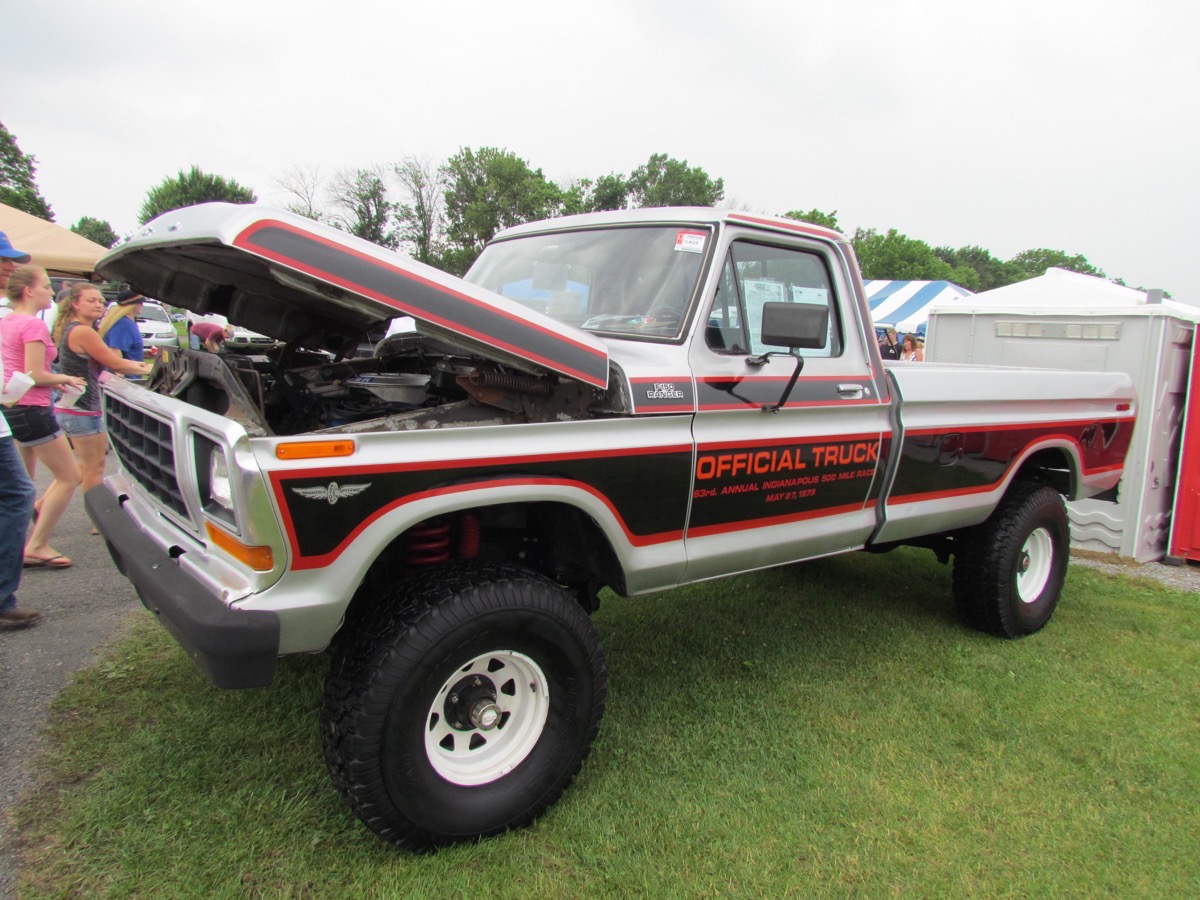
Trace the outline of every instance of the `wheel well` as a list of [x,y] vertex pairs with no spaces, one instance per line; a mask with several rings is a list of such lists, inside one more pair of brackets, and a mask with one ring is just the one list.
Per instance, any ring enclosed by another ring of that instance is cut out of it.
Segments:
[[[1037,451],[1023,461],[1006,488],[1004,496],[1010,496],[1025,484],[1038,484],[1047,486],[1069,500],[1073,498],[1078,482],[1073,457],[1062,447],[1049,447]],[[958,552],[964,536],[970,534],[977,525],[948,532],[916,536],[898,542],[871,544],[866,549],[872,552],[889,552],[899,546],[909,546],[922,547],[933,551],[941,563],[945,564]]]
[[607,585],[624,594],[626,576],[606,535],[589,515],[567,504],[550,502],[521,502],[458,510],[420,522],[395,538],[375,559],[350,603],[354,608],[363,595],[380,596],[383,589],[413,572],[458,559],[479,559],[505,562],[529,568],[573,589],[588,612],[598,608],[597,593]]
[[1068,499],[1074,498],[1077,487],[1078,475],[1074,461],[1065,448],[1053,447],[1039,450],[1023,461],[1013,479],[1013,483],[1029,481],[1046,484]]

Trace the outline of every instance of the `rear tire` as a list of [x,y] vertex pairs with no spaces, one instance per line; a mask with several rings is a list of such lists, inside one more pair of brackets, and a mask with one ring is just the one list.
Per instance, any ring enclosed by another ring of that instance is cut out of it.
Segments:
[[1058,601],[1066,574],[1069,552],[1069,522],[1062,497],[1050,488],[1032,482],[1014,485],[988,520],[956,537],[953,590],[956,607],[968,626],[999,636],[1014,638],[1037,632],[1050,620]]
[[338,644],[326,685],[320,727],[327,764],[336,786],[359,818],[385,840],[407,849],[424,850],[527,825],[556,801],[576,775],[598,731],[606,695],[606,671],[598,636],[576,599],[553,582],[530,571],[501,565],[472,563],[443,565],[406,582],[376,607],[384,612],[357,624],[357,637]]

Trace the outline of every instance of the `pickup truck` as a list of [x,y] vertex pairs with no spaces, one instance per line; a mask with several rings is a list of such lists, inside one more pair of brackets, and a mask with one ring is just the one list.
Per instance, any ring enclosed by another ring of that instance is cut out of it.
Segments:
[[[144,386],[112,378],[104,388],[104,417],[119,469],[85,499],[116,563],[149,608],[216,685],[240,689],[269,684],[280,654],[331,654],[319,723],[328,770],[348,805],[377,835],[403,848],[426,849],[526,825],[557,800],[578,772],[598,732],[606,697],[606,665],[590,614],[604,588],[625,597],[832,554],[918,544],[953,562],[953,600],[968,625],[1009,638],[1034,633],[1052,616],[1068,566],[1069,532],[1063,501],[1115,490],[1135,422],[1135,394],[1126,375],[881,362],[852,246],[838,233],[796,221],[706,208],[643,209],[558,218],[503,230],[462,280],[320,224],[261,206],[209,204],[166,213],[101,260],[104,276],[199,315],[216,314],[278,340],[269,353],[177,350]],[[413,324],[357,356],[365,335],[393,318]]]

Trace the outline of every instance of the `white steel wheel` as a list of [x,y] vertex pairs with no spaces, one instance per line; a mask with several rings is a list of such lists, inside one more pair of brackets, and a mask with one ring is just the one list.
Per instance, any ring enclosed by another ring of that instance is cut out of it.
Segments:
[[1026,540],[1020,551],[1016,575],[1016,587],[1019,600],[1025,604],[1031,604],[1039,600],[1049,580],[1053,566],[1055,554],[1054,541],[1048,529],[1043,526],[1033,531]]
[[478,655],[447,678],[437,694],[429,710],[424,741],[429,764],[437,774],[452,784],[466,786],[487,784],[506,775],[527,758],[543,732],[550,705],[548,681],[540,666],[526,655],[511,651],[496,651]]
[[597,632],[574,596],[542,574],[496,562],[465,561],[444,563],[396,583],[394,591],[352,623],[356,637],[339,643],[332,654],[322,710],[322,741],[333,782],[365,825],[395,845],[423,851],[528,825],[557,800],[576,775],[598,732],[606,694],[606,669]]
[[1050,487],[1033,482],[1015,484],[986,521],[955,536],[955,559],[953,575],[954,603],[968,625],[1003,637],[1016,638],[1036,632],[1048,622],[1057,605],[1065,578],[1069,555],[1069,523],[1062,497]]

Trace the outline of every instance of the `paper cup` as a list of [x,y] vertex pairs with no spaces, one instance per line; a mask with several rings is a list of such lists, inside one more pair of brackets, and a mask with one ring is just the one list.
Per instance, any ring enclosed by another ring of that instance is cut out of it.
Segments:
[[13,373],[0,396],[0,402],[8,405],[12,405],[22,398],[25,394],[34,384],[33,378],[23,372],[18,371]]
[[61,389],[61,395],[55,406],[60,409],[68,409],[74,407],[79,398],[86,392],[86,388],[79,388],[72,385],[63,385]]

